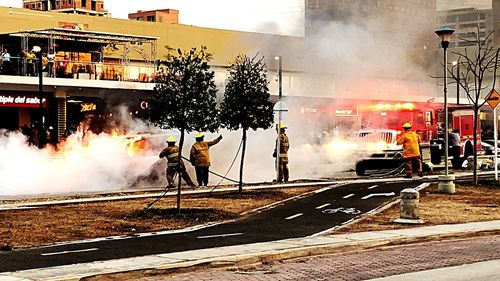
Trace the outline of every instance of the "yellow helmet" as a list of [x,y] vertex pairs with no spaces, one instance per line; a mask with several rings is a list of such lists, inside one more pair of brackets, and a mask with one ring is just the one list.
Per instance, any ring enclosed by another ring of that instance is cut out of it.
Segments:
[[171,136],[167,138],[166,142],[169,143],[173,143],[171,142],[175,143],[176,141],[175,137]]
[[196,132],[198,133],[195,133],[195,138],[199,138],[204,137],[204,133],[200,132]]
[[412,128],[412,127],[411,123],[407,122],[403,124],[403,128]]
[[279,125],[279,128],[282,129],[286,129],[287,128],[285,124],[281,122]]

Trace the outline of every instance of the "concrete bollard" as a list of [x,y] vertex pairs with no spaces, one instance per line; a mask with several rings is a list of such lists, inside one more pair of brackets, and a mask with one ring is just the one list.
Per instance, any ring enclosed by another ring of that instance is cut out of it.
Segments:
[[424,221],[419,219],[419,193],[416,189],[408,188],[401,191],[400,196],[400,218],[395,220],[396,223],[417,224],[422,224]]

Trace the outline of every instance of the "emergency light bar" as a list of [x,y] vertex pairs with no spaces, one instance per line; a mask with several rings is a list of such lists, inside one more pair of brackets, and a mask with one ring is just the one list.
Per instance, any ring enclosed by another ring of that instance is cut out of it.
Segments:
[[380,104],[370,105],[370,109],[373,111],[386,111],[405,110],[411,110],[415,109],[415,105],[412,103],[398,103],[396,104]]

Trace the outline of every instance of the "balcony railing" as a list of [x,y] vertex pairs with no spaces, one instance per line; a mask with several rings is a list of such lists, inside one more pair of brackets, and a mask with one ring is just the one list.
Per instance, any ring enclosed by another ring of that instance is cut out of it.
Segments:
[[[94,62],[86,62],[66,60],[58,60],[50,61],[44,58],[42,61],[42,72],[44,77],[93,80],[104,80],[154,83],[155,68],[153,65],[129,63],[129,64]],[[13,57],[0,59],[0,75],[27,76],[38,76],[38,58],[33,59],[29,58]]]

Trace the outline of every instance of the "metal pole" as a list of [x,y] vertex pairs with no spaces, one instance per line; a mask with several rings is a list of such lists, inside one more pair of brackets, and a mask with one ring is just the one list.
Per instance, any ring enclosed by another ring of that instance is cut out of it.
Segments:
[[279,63],[278,72],[278,76],[279,92],[279,98],[281,101],[282,95],[282,56],[280,56],[278,57]]
[[497,111],[496,106],[493,110],[494,114],[494,156],[495,174],[495,180],[498,181],[498,126],[497,124],[498,120],[497,115]]
[[445,176],[448,176],[448,151],[449,145],[448,128],[449,124],[448,123],[448,111],[447,90],[447,46],[443,46],[444,54],[444,97],[445,117],[444,115],[445,121],[445,172]]
[[[276,168],[277,176],[276,180],[278,183],[279,179],[279,173],[280,157],[281,137],[280,139],[281,130],[280,125],[281,127],[282,119],[282,108],[279,108],[277,131],[278,137],[277,136],[276,155]],[[278,94],[279,100],[281,103],[282,95],[282,56],[278,56],[278,90],[279,88]]]
[[43,83],[42,62],[42,52],[43,51],[39,50],[38,55],[38,66],[39,86],[39,109],[40,113],[39,144],[39,148],[43,148],[43,142],[41,138],[42,134],[42,130],[44,129],[44,121],[43,100]]
[[460,67],[460,63],[461,62],[457,61],[457,94],[456,92],[457,98],[457,105],[461,104],[460,103],[459,99],[460,89],[460,69],[459,65]]

